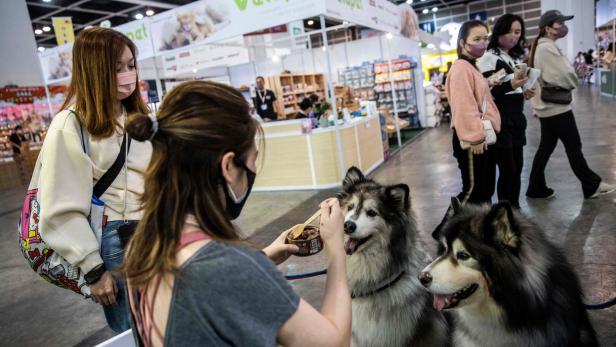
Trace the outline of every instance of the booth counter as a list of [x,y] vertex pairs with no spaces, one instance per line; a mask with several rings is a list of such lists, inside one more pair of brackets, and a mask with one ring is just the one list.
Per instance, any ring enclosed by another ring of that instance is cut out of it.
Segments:
[[336,127],[314,129],[311,134],[303,134],[301,130],[301,120],[282,121],[263,124],[265,140],[265,151],[264,158],[259,161],[258,173],[254,188],[255,191],[295,190],[308,189],[322,189],[335,187],[341,184],[344,174],[349,167],[356,166],[366,173],[373,171],[384,161],[380,124],[378,115],[356,118],[338,127],[342,151],[342,159],[339,155],[336,131]]

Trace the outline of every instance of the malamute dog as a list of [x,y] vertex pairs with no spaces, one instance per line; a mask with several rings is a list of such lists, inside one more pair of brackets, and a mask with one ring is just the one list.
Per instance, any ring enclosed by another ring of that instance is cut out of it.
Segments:
[[454,214],[444,225],[439,235],[439,255],[419,276],[420,281],[432,294],[435,310],[453,310],[455,322],[453,337],[454,346],[598,346],[597,338],[583,305],[579,281],[562,251],[549,242],[541,230],[517,213],[513,212],[509,204],[504,202],[491,206],[453,206]]
[[388,186],[383,186],[364,176],[359,169],[352,167],[347,173],[343,183],[343,191],[338,195],[345,218],[345,224],[348,280],[352,296],[352,346],[385,346],[389,347],[404,346],[447,346],[449,339],[447,323],[442,314],[431,308],[431,295],[422,288],[416,276],[425,263],[423,253],[416,240],[417,227],[410,208],[409,186],[403,184]]

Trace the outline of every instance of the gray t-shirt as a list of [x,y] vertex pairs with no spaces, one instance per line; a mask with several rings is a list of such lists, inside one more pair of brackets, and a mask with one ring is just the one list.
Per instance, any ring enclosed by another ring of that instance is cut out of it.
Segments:
[[269,259],[261,253],[242,246],[212,241],[196,252],[180,269],[176,276],[165,334],[165,346],[275,346],[277,333],[281,327],[297,310],[299,303],[299,297]]

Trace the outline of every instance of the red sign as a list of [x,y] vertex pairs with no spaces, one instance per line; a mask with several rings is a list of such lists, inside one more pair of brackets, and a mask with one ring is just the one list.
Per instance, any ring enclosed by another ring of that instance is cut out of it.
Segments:
[[46,96],[44,87],[39,86],[35,87],[24,87],[4,88],[0,88],[0,100],[10,103],[21,104],[29,104],[33,103],[34,99],[38,99],[45,98]]

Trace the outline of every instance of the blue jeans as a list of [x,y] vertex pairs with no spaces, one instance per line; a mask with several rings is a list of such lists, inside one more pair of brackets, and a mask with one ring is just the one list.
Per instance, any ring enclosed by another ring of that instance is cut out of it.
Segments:
[[[123,261],[124,255],[124,251],[121,246],[118,233],[118,229],[126,223],[123,221],[111,221],[103,228],[101,246],[101,255],[104,263],[108,271],[113,271],[119,268]],[[118,291],[116,298],[117,305],[103,305],[104,313],[108,324],[111,329],[117,333],[120,333],[130,329],[130,308],[128,300],[126,296],[125,283],[123,279],[114,275]]]

